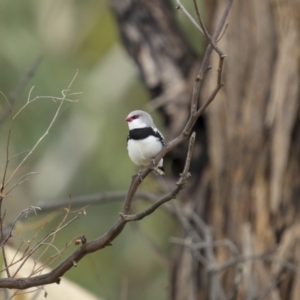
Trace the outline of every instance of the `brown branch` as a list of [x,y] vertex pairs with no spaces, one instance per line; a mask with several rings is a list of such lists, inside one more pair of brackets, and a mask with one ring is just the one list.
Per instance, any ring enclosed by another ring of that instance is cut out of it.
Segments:
[[213,41],[207,30],[205,26],[198,8],[197,1],[198,0],[193,0],[194,6],[198,20],[199,23],[203,31],[204,35],[212,47],[219,55],[219,56],[223,56],[224,55],[223,53],[218,47],[216,43],[217,43],[217,39]]
[[176,9],[181,9],[182,11],[195,27],[201,34],[205,36],[205,33],[203,32],[203,28],[200,27],[194,19],[189,13],[179,0],[177,0],[177,5]]
[[[191,103],[191,113],[190,117],[181,134],[176,138],[170,142],[166,144],[164,148],[159,152],[155,159],[156,165],[167,153],[186,140],[199,117],[203,114],[207,107],[214,99],[216,95],[220,89],[223,85],[222,81],[218,79],[218,82],[216,87],[207,100],[197,111],[197,105],[203,80],[206,72],[209,68],[209,59],[213,49],[210,43],[206,49],[202,63],[199,71],[196,77],[194,85]],[[220,21],[214,34],[211,40],[216,41],[225,23],[231,7],[233,0],[228,0],[227,4],[224,11]],[[223,65],[223,61],[225,57],[226,57],[223,53],[220,57],[222,61],[219,65],[219,74],[222,74]],[[141,177],[143,178],[148,175],[150,171],[149,167],[142,172]],[[133,185],[138,184],[138,181]],[[137,178],[134,179],[137,181]]]
[[155,210],[163,204],[175,198],[180,191],[181,190],[185,187],[187,180],[190,178],[191,174],[189,173],[189,169],[191,161],[194,144],[195,142],[196,134],[195,132],[191,135],[185,166],[183,172],[180,176],[180,178],[176,184],[176,186],[173,191],[172,191],[155,203],[150,207],[142,212],[135,214],[130,215],[121,213],[120,214],[123,220],[127,222],[140,220],[154,212]]
[[70,220],[65,224],[54,230],[48,234],[39,242],[37,244],[34,248],[30,250],[26,257],[20,265],[14,274],[13,277],[15,277],[20,270],[28,259],[30,258],[35,251],[39,248],[51,237],[55,235],[60,231],[66,227],[71,223],[78,219],[81,213],[78,213],[75,217]]
[[[40,204],[36,207],[40,210],[39,214],[56,211],[67,207],[78,208],[82,208],[83,206],[96,205],[110,203],[118,201],[123,201],[128,191],[113,191],[111,192],[107,192],[97,193],[89,195],[85,195],[76,197],[72,197],[70,201],[62,201],[59,203],[44,204]],[[144,191],[138,191],[135,196],[134,201],[139,200],[147,201],[151,203],[156,203],[158,196],[150,192]],[[15,221],[3,227],[3,234],[1,239],[0,237],[0,245],[6,244],[3,240],[7,241],[11,236],[12,231]],[[164,205],[160,207],[169,214],[173,216],[175,214],[173,209],[169,206]],[[22,221],[28,216],[24,216],[23,212],[16,218],[20,221]],[[28,208],[24,210],[25,212]]]
[[[24,289],[36,286],[60,282],[60,277],[75,265],[86,255],[104,248],[105,247],[111,245],[111,243],[123,230],[127,222],[124,218],[120,217],[120,219],[104,234],[93,241],[87,242],[80,247],[50,272],[46,274],[36,276],[29,278],[10,278],[0,279],[0,288],[9,288]],[[171,150],[186,140],[190,134],[194,125],[199,117],[205,110],[206,106],[204,108],[200,107],[197,111],[197,105],[204,76],[207,69],[208,69],[209,59],[213,48],[210,43],[206,49],[206,51],[200,69],[196,78],[193,96],[191,102],[191,107],[195,107],[195,111],[192,110],[191,115],[185,127],[179,136],[167,144],[158,154],[155,158],[155,164]],[[122,214],[126,216],[126,215],[130,214],[133,199],[141,182],[139,176],[136,175],[132,177],[131,185],[125,198]],[[216,30],[212,38],[215,43],[224,25],[233,0],[229,0],[224,11]],[[151,171],[152,166],[150,165],[140,174],[141,178],[145,178]],[[183,176],[179,180],[178,184],[183,186],[187,178]],[[213,94],[211,101],[214,99],[216,93]],[[156,209],[158,204],[154,204],[154,210]],[[174,196],[169,194],[163,200],[171,196]],[[177,190],[178,186],[174,189]]]
[[183,186],[176,185],[178,186],[171,192],[159,200],[154,204],[150,207],[142,212],[135,214],[126,214],[120,213],[120,217],[121,216],[123,220],[127,222],[140,220],[151,214],[158,208],[165,203],[175,198],[176,196],[183,187]]
[[[127,222],[132,220],[126,220],[125,218],[121,218],[108,232],[101,237],[91,242],[87,243],[83,245],[68,258],[64,261],[57,267],[45,277],[47,274],[21,280],[16,278],[14,281],[9,281],[9,278],[0,281],[0,287],[4,287],[13,288],[9,286],[15,283],[15,287],[19,289],[23,289],[31,287],[36,286],[36,278],[40,278],[43,282],[43,284],[57,282],[57,274],[65,273],[69,269],[76,263],[84,256],[88,253],[90,253],[105,247],[121,232]],[[171,197],[168,195],[164,197],[153,205],[149,210],[154,210],[161,205],[168,199],[168,200],[172,199],[176,190],[176,195],[185,185],[186,181],[190,175],[188,171],[191,159],[193,147],[195,139],[195,134],[193,134],[190,141],[190,145],[184,170],[184,172],[177,183],[177,186],[174,190]],[[146,213],[150,214],[148,209]],[[26,257],[30,257],[31,253]],[[45,237],[48,238],[49,234]],[[42,243],[38,243],[39,246]],[[54,232],[50,234],[51,236]]]

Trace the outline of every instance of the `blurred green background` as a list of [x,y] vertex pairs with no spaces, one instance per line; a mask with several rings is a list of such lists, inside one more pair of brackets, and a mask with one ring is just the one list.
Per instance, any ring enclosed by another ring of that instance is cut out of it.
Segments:
[[[15,175],[10,186],[14,185],[27,172],[39,172],[14,190],[4,201],[6,212],[5,224],[11,222],[21,210],[29,206],[66,201],[71,197],[106,191],[126,190],[136,169],[127,156],[126,145],[127,125],[123,120],[129,112],[135,109],[146,109],[148,95],[141,84],[136,66],[124,50],[118,38],[118,31],[107,1],[27,1],[0,1],[0,34],[1,38],[0,57],[0,91],[9,97],[37,57],[42,54],[43,59],[34,76],[18,98],[13,110],[13,114],[24,105],[33,86],[31,98],[38,96],[61,96],[61,91],[67,87],[78,70],[71,92],[82,92],[71,99],[78,99],[76,103],[66,102],[49,133]],[[163,256],[170,259],[172,252],[169,237],[177,231],[172,218],[162,211],[158,211],[138,224],[139,231],[132,225],[127,226],[123,233],[114,241],[113,246],[85,258],[65,276],[99,296],[108,299],[120,299],[124,289],[128,289],[128,299],[168,299],[169,268],[164,261],[145,241],[145,236],[158,246]],[[49,99],[39,99],[25,108],[13,122],[9,151],[10,156],[31,149],[48,127],[59,104]],[[122,205],[122,201],[88,207],[85,214],[59,234],[54,244],[58,248],[63,246],[75,236],[83,234],[90,240],[104,233],[118,218]],[[45,223],[49,221],[39,237],[55,228],[65,213],[60,211],[54,215],[40,213],[37,217],[31,214],[29,218],[17,225],[11,245],[17,248],[22,238],[29,239]],[[6,159],[6,144],[9,122],[0,127],[0,170],[3,175]],[[151,178],[142,183],[141,189],[158,193],[156,181]],[[8,168],[8,178],[24,157],[26,152],[11,161]],[[200,50],[200,44],[190,35],[194,48]],[[134,206],[137,211],[145,208],[148,204],[140,203]],[[73,245],[61,256],[63,257],[75,250],[77,246]],[[1,96],[0,113],[6,107],[5,99]],[[191,26],[186,23],[181,25],[185,31],[191,31]],[[48,255],[53,255],[56,250],[50,249]],[[157,116],[152,112],[158,124]]]

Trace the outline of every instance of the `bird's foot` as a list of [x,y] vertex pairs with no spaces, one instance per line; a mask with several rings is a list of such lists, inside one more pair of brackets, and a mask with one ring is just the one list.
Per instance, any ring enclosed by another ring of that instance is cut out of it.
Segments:
[[137,175],[141,182],[143,181],[143,178],[141,176],[142,168],[140,168],[137,174]]
[[166,175],[165,174],[162,170],[157,167],[152,167],[152,170],[158,174],[162,176]]
[[158,174],[162,176],[166,175],[165,174],[164,171],[159,168],[160,167],[155,166],[155,162],[153,157],[152,160],[152,164],[151,169]]

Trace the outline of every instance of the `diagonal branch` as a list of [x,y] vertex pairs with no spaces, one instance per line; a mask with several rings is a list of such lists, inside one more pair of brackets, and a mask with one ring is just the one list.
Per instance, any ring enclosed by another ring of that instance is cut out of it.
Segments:
[[180,176],[180,178],[176,184],[176,186],[174,190],[165,196],[155,203],[150,207],[144,211],[136,214],[130,215],[126,215],[122,213],[120,213],[120,215],[124,221],[128,222],[129,221],[135,221],[140,220],[154,212],[156,209],[165,203],[175,198],[180,191],[181,190],[185,187],[187,181],[190,177],[191,175],[189,172],[190,164],[194,145],[196,136],[196,135],[195,131],[191,136],[185,165],[183,172]]
[[[49,273],[29,278],[10,278],[0,279],[0,288],[8,288],[25,289],[36,286],[60,282],[60,277],[77,264],[82,258],[88,254],[99,250],[111,245],[111,243],[123,230],[127,222],[124,218],[120,217],[116,223],[105,233],[101,236],[92,241],[83,243],[79,248],[63,261]],[[165,145],[155,158],[155,165],[167,153],[186,140],[192,131],[194,125],[199,117],[205,110],[207,106],[214,98],[217,92],[213,93],[211,97],[206,102],[207,104],[197,109],[197,105],[204,76],[209,66],[209,59],[213,49],[212,45],[210,43],[206,49],[204,57],[199,71],[194,84],[194,91],[191,102],[191,115],[185,127],[178,137]],[[131,184],[127,194],[124,200],[124,204],[122,214],[126,215],[130,214],[133,199],[141,182],[139,177],[144,178],[152,171],[152,165],[151,165],[144,169],[140,176],[134,175],[132,178]],[[228,0],[227,4],[217,28],[212,37],[212,41],[215,43],[224,25],[230,9],[231,8],[232,0]],[[180,184],[184,184],[184,179],[182,176],[179,180]]]

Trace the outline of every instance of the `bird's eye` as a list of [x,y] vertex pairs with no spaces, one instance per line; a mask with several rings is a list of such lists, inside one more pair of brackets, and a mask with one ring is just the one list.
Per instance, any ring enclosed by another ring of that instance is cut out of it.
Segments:
[[140,116],[137,115],[134,115],[133,114],[132,119],[136,119]]

